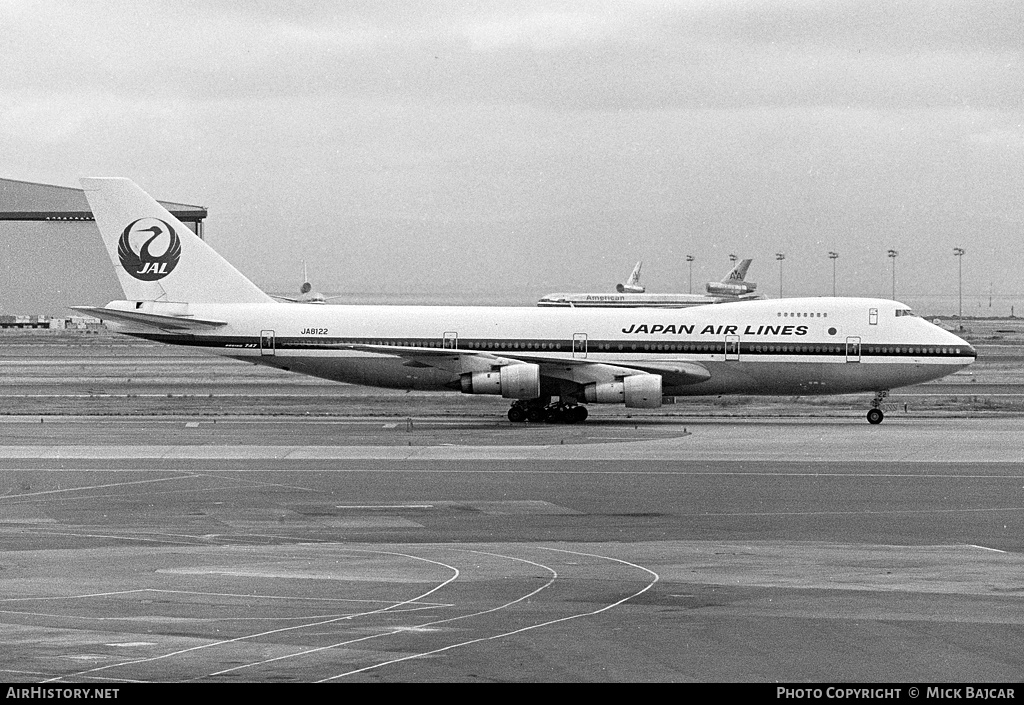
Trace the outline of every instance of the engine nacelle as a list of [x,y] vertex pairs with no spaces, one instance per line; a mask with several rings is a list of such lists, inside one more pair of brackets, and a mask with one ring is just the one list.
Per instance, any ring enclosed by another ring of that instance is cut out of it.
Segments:
[[504,366],[495,371],[487,372],[476,372],[463,374],[460,379],[462,393],[469,394],[499,394],[504,398],[527,399],[535,399],[540,397],[540,367],[535,364],[524,363]]
[[624,377],[622,381],[590,384],[584,388],[584,400],[591,403],[624,403],[627,408],[659,408],[662,404],[662,375],[648,374],[638,374]]
[[753,282],[738,282],[734,283],[716,282],[708,282],[706,285],[706,291],[710,294],[733,296],[738,296],[754,292],[757,288],[757,284]]
[[584,398],[587,403],[624,403],[624,386],[623,382],[608,382],[606,383],[597,383],[589,384],[584,387]]
[[645,293],[646,290],[644,286],[628,284],[629,283],[620,283],[616,285],[616,291],[619,293]]

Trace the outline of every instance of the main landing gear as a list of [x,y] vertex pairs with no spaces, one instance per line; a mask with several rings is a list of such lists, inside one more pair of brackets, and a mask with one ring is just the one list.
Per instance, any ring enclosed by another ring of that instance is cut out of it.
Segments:
[[514,403],[508,412],[508,419],[515,423],[526,421],[533,423],[547,422],[552,423],[566,423],[570,424],[584,421],[588,415],[586,407],[558,402],[546,405],[531,404],[527,401],[519,400]]
[[889,394],[888,390],[884,390],[876,392],[875,396],[871,403],[871,408],[867,413],[867,419],[870,424],[876,425],[881,423],[884,418],[884,414],[881,408],[882,402]]

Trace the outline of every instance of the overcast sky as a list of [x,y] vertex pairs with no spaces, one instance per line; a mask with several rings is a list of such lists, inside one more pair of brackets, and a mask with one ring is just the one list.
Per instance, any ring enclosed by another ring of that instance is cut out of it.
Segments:
[[[971,297],[1018,294],[1024,265],[1024,3],[953,0],[529,2],[205,2],[39,2],[0,0],[0,177],[74,186],[82,175],[127,175],[159,199],[207,206],[208,241],[261,287],[278,293],[298,289],[304,258],[318,290],[379,295],[445,295],[528,305],[550,291],[610,290],[642,259],[648,291],[687,291],[686,255],[694,255],[695,290],[729,270],[728,254],[755,258],[748,277],[778,297],[781,261],[784,296],[831,294],[831,252],[836,250],[839,294],[889,297],[892,283],[887,249],[897,249],[897,297],[919,305],[926,295],[956,296],[956,247],[964,247],[964,290]],[[60,277],[85,277],[68,235],[56,235],[46,264],[8,224],[0,224],[0,253],[7,264],[0,288],[0,313],[30,294],[50,304],[70,289]],[[95,305],[120,296],[108,271],[97,286]]]

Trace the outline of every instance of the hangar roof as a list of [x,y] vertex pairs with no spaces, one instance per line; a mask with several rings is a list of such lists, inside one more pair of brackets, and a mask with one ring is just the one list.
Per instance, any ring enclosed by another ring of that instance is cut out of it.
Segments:
[[[70,220],[93,221],[93,216],[82,189],[43,184],[0,178],[0,221],[50,221]],[[158,202],[182,222],[198,224],[208,215],[205,207],[163,201]]]

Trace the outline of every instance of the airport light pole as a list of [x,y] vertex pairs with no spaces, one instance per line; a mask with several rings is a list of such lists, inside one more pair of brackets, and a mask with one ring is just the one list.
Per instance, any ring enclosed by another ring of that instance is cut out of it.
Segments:
[[890,249],[887,251],[887,255],[892,261],[892,299],[895,300],[895,264],[898,253],[895,249]]
[[827,256],[832,260],[833,266],[833,297],[836,297],[836,260],[839,256],[838,253],[830,251]]
[[783,295],[782,272],[782,262],[785,258],[785,255],[782,253],[776,253],[776,260],[779,261],[779,288],[780,292],[779,297],[781,299]]
[[686,260],[689,265],[689,293],[693,294],[692,293],[692,285],[693,281],[692,276],[692,268],[695,257],[691,255],[686,255]]
[[738,258],[735,254],[729,254],[728,257],[731,263],[734,264],[737,262]]
[[958,279],[959,319],[959,330],[963,331],[962,316],[962,258],[965,253],[965,248],[955,247],[953,249],[954,255],[958,260]]

